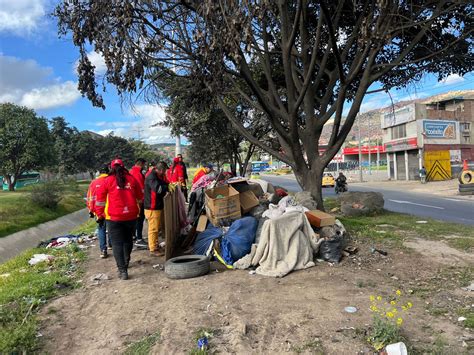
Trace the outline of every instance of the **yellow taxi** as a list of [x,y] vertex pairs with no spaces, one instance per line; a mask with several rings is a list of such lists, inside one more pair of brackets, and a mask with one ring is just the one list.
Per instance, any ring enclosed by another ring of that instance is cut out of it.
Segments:
[[324,174],[323,172],[322,185],[324,187],[334,187],[335,185],[335,180],[332,174],[327,172],[325,172]]

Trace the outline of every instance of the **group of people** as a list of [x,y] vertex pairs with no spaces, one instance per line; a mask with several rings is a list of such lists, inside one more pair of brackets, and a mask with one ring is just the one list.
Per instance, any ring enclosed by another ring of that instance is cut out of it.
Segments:
[[[91,218],[95,218],[98,225],[98,234],[101,259],[108,257],[107,251],[111,246],[121,279],[128,280],[128,268],[135,237],[135,246],[148,248],[152,256],[161,256],[165,253],[159,248],[158,237],[161,225],[164,206],[164,197],[168,191],[168,184],[173,183],[180,187],[186,197],[187,195],[187,171],[182,156],[178,154],[170,167],[164,162],[150,162],[147,171],[145,159],[140,158],[136,160],[135,164],[128,172],[121,159],[116,158],[109,165],[105,165],[99,170],[100,175],[90,184],[87,196],[87,204]],[[148,242],[144,242],[142,233],[145,217],[148,222]],[[109,239],[107,244],[107,234]]]

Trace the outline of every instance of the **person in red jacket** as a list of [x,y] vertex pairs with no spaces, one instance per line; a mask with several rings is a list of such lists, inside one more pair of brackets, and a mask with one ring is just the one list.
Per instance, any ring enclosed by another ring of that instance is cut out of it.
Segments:
[[[140,214],[137,219],[135,235],[135,245],[138,247],[147,248],[147,243],[143,239],[143,226],[145,217],[144,214],[143,200],[140,203]],[[143,172],[146,166],[146,161],[142,158],[138,158],[135,163],[135,165],[131,168],[130,173],[137,181],[139,185],[142,190],[142,193],[144,193],[145,176]]]
[[182,160],[182,156],[178,156],[173,159],[173,163],[166,173],[166,177],[170,183],[174,183],[180,186],[181,189],[185,195],[186,200],[187,198],[187,188],[186,184],[187,174],[186,168]]
[[[91,183],[88,190],[87,195],[87,206],[89,210],[90,217],[93,218],[95,217],[98,224],[97,229],[97,233],[99,241],[100,255],[101,258],[107,258],[108,254],[107,253],[106,227],[104,221],[105,220],[98,220],[95,210],[96,200],[96,194],[101,185],[105,182],[105,178],[107,178],[109,173],[109,165],[104,165],[99,171],[100,175],[95,179]],[[110,237],[109,238],[109,246],[111,246]]]
[[112,242],[112,249],[119,273],[119,277],[123,280],[128,280],[128,269],[131,252],[133,248],[133,235],[135,231],[137,218],[140,212],[139,208],[139,204],[143,199],[143,193],[141,188],[136,180],[125,168],[121,159],[114,159],[111,164],[111,172],[102,185],[97,190],[96,197],[95,212],[97,215],[98,220],[106,220],[107,229]]

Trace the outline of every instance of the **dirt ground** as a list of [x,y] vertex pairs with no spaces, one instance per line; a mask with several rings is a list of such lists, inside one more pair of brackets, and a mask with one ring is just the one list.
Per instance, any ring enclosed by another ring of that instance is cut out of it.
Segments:
[[[152,349],[153,354],[187,353],[197,347],[194,338],[197,331],[203,328],[211,329],[213,333],[210,343],[210,353],[263,354],[278,353],[373,354],[365,340],[372,318],[369,308],[369,295],[391,296],[399,288],[414,305],[404,322],[403,333],[419,353],[439,350],[444,354],[459,354],[472,352],[473,332],[460,326],[456,312],[459,308],[474,307],[473,293],[460,288],[463,278],[472,277],[473,256],[445,253],[445,257],[423,255],[410,248],[391,249],[384,246],[388,256],[370,253],[370,245],[353,242],[359,249],[358,253],[333,266],[323,261],[309,269],[292,273],[281,279],[252,275],[247,271],[224,270],[220,265],[213,263],[211,273],[204,277],[177,281],[167,279],[162,269],[153,266],[164,262],[163,258],[150,257],[147,251],[133,251],[129,281],[122,281],[117,278],[113,257],[104,260],[99,258],[96,248],[91,248],[82,287],[63,297],[54,300],[43,309],[41,316],[43,349],[52,354],[118,354],[124,352],[128,344],[154,332],[160,332],[160,340]],[[111,278],[98,284],[90,279],[97,273],[106,273]],[[357,313],[349,314],[343,310],[347,306],[357,306]]]

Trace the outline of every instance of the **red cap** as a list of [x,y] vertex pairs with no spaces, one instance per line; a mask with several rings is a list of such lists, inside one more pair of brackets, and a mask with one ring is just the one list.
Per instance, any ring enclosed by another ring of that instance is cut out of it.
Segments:
[[114,159],[111,163],[111,167],[116,166],[114,165],[119,165],[123,167],[124,167],[123,161],[120,159]]

